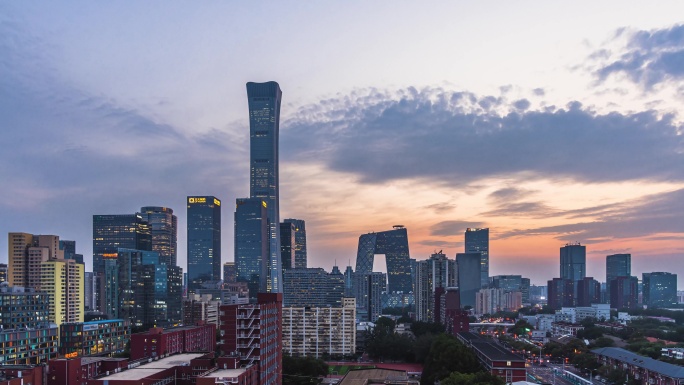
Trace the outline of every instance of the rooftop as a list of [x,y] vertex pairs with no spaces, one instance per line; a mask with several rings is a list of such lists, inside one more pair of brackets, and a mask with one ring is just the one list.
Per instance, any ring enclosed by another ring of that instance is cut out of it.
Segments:
[[211,373],[205,376],[206,377],[219,378],[235,378],[237,377],[246,371],[246,369],[244,368],[240,368],[236,369],[221,369]]
[[135,368],[122,371],[105,377],[99,378],[100,381],[133,380],[139,380],[150,376],[161,371],[178,366],[189,365],[191,360],[206,355],[206,353],[188,353],[174,355],[145,364],[139,366]]
[[609,357],[631,365],[643,368],[648,370],[671,378],[680,379],[684,379],[684,367],[679,366],[656,360],[649,357],[641,356],[620,348],[607,347],[592,350],[592,353]]

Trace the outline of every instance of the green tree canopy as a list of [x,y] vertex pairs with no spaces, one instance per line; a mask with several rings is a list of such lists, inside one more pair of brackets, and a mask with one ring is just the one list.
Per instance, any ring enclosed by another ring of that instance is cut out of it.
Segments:
[[315,385],[320,383],[323,377],[328,374],[328,366],[323,360],[310,357],[294,357],[284,354],[282,359],[283,373],[283,385]]
[[482,370],[476,357],[467,347],[450,335],[441,334],[434,339],[429,353],[425,361],[421,382],[422,385],[433,385],[435,381],[444,379],[454,372],[469,374]]

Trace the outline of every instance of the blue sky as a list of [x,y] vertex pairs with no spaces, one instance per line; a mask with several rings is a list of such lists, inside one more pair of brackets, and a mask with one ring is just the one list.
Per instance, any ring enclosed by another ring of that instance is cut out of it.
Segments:
[[[179,263],[185,268],[185,196],[200,194],[216,195],[223,200],[223,261],[232,260],[232,204],[225,204],[248,194],[247,81],[278,81],[283,91],[281,130],[281,216],[306,219],[310,245],[310,266],[353,265],[358,235],[402,224],[408,227],[412,258],[423,259],[440,248],[451,257],[462,250],[463,231],[469,226],[491,227],[491,274],[520,273],[540,284],[558,274],[558,249],[567,242],[581,241],[589,251],[588,274],[605,279],[605,254],[632,252],[634,274],[673,269],[683,275],[684,231],[684,147],[680,112],[684,87],[684,31],[681,2],[661,2],[655,10],[642,2],[609,1],[597,3],[470,2],[235,2],[187,4],[176,2],[57,3],[3,2],[0,8],[0,231],[52,234],[76,240],[90,270],[92,214],[131,213],[148,204],[172,207],[179,216]],[[7,237],[0,237],[0,250],[6,250]]]

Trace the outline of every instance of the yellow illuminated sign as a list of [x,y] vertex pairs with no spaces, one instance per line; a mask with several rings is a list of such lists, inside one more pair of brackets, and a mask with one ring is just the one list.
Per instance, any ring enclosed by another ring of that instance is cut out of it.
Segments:
[[218,206],[222,205],[221,204],[220,200],[219,200],[215,198],[214,199],[214,204]]
[[197,203],[206,203],[206,198],[204,197],[189,197],[188,199],[188,203],[192,204]]
[[262,201],[262,203],[263,207],[267,207],[267,205],[266,201]]
[[78,352],[74,352],[66,354],[65,353],[65,358],[76,358],[78,356]]
[[116,253],[103,253],[102,256],[104,258],[117,258],[118,256],[118,254]]

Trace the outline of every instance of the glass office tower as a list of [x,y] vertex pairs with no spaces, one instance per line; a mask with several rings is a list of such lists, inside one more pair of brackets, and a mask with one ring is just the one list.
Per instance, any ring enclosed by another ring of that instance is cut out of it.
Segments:
[[172,209],[165,207],[151,206],[141,207],[141,213],[143,217],[149,224],[151,231],[151,242],[152,250],[159,253],[160,262],[172,266],[177,266],[177,218]]
[[465,253],[480,253],[480,265],[481,263],[480,272],[480,287],[483,288],[488,287],[489,283],[489,228],[467,228],[465,235]]
[[204,282],[221,280],[221,201],[213,196],[193,196],[187,198],[187,259],[188,293],[196,293]]
[[355,273],[362,276],[372,273],[375,254],[385,254],[387,268],[388,292],[399,292],[408,293],[413,291],[412,283],[411,266],[408,243],[407,230],[404,226],[398,225],[392,230],[382,232],[365,234],[360,236],[357,250],[356,269]]
[[606,288],[607,296],[610,296],[610,284],[612,280],[618,277],[627,277],[631,276],[631,254],[615,254],[606,256]]
[[258,198],[238,198],[236,202],[236,208],[234,220],[234,255],[238,282],[247,282],[249,290],[249,295],[252,300],[256,301],[258,293],[266,292],[267,288],[269,247],[268,237],[269,231],[267,216],[267,204],[265,200]]
[[575,281],[583,280],[586,276],[586,246],[583,246],[578,243],[576,244],[567,244],[563,247],[560,248],[560,278]]
[[292,223],[295,227],[295,261],[294,268],[307,268],[307,255],[306,236],[306,232],[305,221],[300,219],[285,219],[282,223]]
[[274,293],[282,293],[282,271],[280,253],[279,182],[279,125],[281,98],[282,94],[278,83],[272,81],[264,83],[247,82],[247,87],[250,127],[250,198],[262,198],[267,204],[269,231],[269,248],[267,290]]

